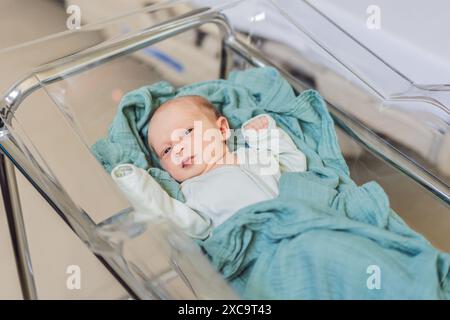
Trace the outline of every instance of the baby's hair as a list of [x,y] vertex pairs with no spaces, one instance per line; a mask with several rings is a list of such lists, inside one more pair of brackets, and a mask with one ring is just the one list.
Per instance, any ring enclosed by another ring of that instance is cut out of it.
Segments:
[[211,103],[205,98],[201,96],[197,95],[188,95],[184,96],[180,96],[169,100],[162,104],[160,107],[166,104],[172,103],[178,101],[178,100],[187,99],[191,101],[195,104],[202,107],[203,108],[214,115],[215,119],[216,119],[223,115],[220,113],[218,109],[216,109],[212,103]]
[[201,96],[196,95],[192,95],[190,96],[185,96],[183,97],[187,97],[198,103],[199,105],[203,107],[209,111],[213,112],[214,115],[216,119],[222,116],[222,115],[216,107],[205,98]]

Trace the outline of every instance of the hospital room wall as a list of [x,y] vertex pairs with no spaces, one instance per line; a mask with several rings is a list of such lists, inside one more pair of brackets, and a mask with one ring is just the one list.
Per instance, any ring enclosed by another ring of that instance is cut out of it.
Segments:
[[[22,175],[17,173],[18,185],[25,221],[38,294],[39,299],[114,299],[127,298],[126,293],[123,289],[104,267],[56,214],[53,210]],[[50,34],[66,30],[66,14],[62,5],[56,1],[50,0],[1,0],[0,5],[0,48],[6,48]],[[4,208],[0,205],[0,299],[22,299]],[[13,72],[19,71],[22,61],[16,59],[8,62],[8,71],[0,73],[0,82],[4,83],[18,77]],[[81,275],[81,289],[69,288],[67,284],[70,268],[74,265],[80,267]],[[79,39],[79,41],[89,41],[89,39]],[[35,109],[39,110],[38,104]],[[9,32],[14,29],[14,33]]]
[[[413,81],[420,84],[439,84],[450,83],[450,43],[443,40],[447,38],[446,32],[450,27],[450,21],[447,17],[450,9],[450,2],[446,0],[433,0],[432,2],[420,0],[398,0],[394,1],[386,0],[341,0],[337,1],[323,0],[308,0],[315,6],[327,15],[344,29],[383,59]],[[366,22],[370,13],[366,12],[368,7],[376,5],[379,10],[379,29],[368,29]]]

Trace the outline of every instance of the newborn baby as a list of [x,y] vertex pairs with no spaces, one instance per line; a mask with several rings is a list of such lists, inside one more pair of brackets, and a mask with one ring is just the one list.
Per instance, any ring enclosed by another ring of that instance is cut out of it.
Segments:
[[117,166],[111,173],[113,178],[125,193],[139,215],[145,220],[151,215],[168,217],[191,237],[203,239],[208,237],[213,229],[220,225],[243,207],[262,201],[272,199],[278,195],[278,186],[281,173],[285,171],[306,171],[306,158],[286,133],[276,126],[274,119],[266,114],[259,115],[242,124],[242,134],[248,147],[241,147],[232,152],[228,147],[227,142],[233,134],[227,119],[219,113],[210,102],[199,96],[186,96],[170,100],[157,108],[150,120],[148,132],[148,143],[152,150],[158,157],[162,168],[181,184],[181,188],[186,200],[186,204],[170,197],[146,171],[129,164]]

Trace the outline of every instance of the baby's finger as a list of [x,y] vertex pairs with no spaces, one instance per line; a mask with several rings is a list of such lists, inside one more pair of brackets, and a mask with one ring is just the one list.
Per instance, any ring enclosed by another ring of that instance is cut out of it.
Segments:
[[245,129],[250,130],[250,129],[257,130],[267,128],[268,124],[268,120],[267,117],[260,117],[258,118],[253,120],[245,126]]
[[256,125],[255,121],[254,121],[250,122],[250,123],[246,125],[245,129],[256,129]]
[[256,124],[256,126],[259,128],[257,129],[267,128],[268,122],[266,118],[264,117],[262,117],[256,120],[258,120]]

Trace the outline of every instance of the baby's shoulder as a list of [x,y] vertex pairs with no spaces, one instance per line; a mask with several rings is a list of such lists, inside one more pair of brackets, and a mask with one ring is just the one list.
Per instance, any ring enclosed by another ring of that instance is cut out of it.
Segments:
[[241,147],[236,150],[237,157],[238,161],[238,165],[258,175],[274,175],[279,174],[280,170],[279,160],[278,155],[266,149],[260,149],[260,150],[252,148]]

